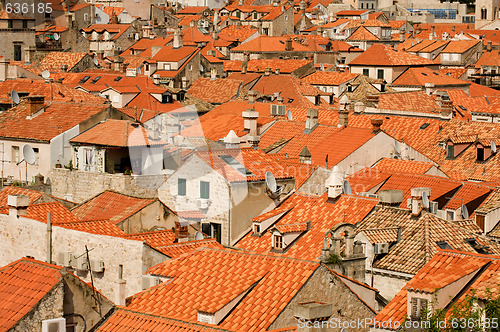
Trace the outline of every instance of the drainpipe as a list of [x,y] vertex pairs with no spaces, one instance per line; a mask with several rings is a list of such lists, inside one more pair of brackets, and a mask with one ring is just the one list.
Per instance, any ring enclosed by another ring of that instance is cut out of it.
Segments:
[[231,228],[230,224],[231,216],[231,191],[230,182],[228,182],[228,187],[229,199],[228,206],[229,204],[228,215],[228,246],[231,246],[231,234],[230,232]]
[[47,263],[51,264],[52,262],[52,229],[51,218],[51,214],[49,211],[47,214]]

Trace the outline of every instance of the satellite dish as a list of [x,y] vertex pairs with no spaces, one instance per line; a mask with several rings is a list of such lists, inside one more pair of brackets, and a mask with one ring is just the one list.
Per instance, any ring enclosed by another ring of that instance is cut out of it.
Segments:
[[353,194],[352,193],[351,187],[349,182],[346,180],[344,180],[343,185],[343,193],[349,195]]
[[395,150],[398,155],[401,153],[400,145],[399,141],[396,140],[395,143],[394,148],[395,146]]
[[19,94],[14,90],[11,91],[11,96],[12,100],[15,104],[19,104],[20,100]]
[[48,70],[44,70],[42,73],[42,77],[45,79],[49,79],[50,77],[50,72]]
[[266,185],[269,190],[273,194],[277,192],[277,187],[276,180],[273,174],[269,171],[268,170],[265,174]]
[[425,208],[428,209],[429,207],[429,199],[426,192],[423,192],[422,195],[422,200]]
[[97,57],[94,57],[93,63],[94,61],[95,66],[99,66],[99,62]]
[[204,240],[203,239],[204,237],[202,233],[198,231],[195,232],[195,237],[194,237],[196,241]]
[[467,205],[462,204],[461,209],[461,214],[463,219],[469,219],[469,215],[468,210],[466,206]]
[[140,67],[137,71],[138,75],[141,75],[141,70]]
[[36,157],[35,153],[33,149],[30,145],[26,144],[25,144],[22,151],[24,160],[29,164],[31,165],[35,163],[36,159]]
[[287,110],[287,119],[290,121],[294,120],[293,119],[293,118],[292,114],[290,110]]
[[494,141],[491,141],[490,147],[491,146],[492,153],[496,153],[497,149],[496,144]]
[[56,41],[60,39],[60,37],[58,33],[54,33],[54,35],[53,36]]

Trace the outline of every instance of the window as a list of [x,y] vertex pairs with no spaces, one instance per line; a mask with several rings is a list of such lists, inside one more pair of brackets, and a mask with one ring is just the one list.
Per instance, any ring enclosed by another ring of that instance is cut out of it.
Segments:
[[256,13],[255,14],[254,12],[253,17],[255,20],[258,18],[258,14]]
[[84,13],[84,21],[88,21],[89,19],[88,13]]
[[448,210],[447,213],[447,220],[452,221],[455,219],[455,215],[454,211]]
[[367,68],[363,69],[363,75],[365,76],[369,76],[369,69],[365,69]]
[[482,8],[481,11],[481,19],[483,20],[487,19],[487,10],[486,8]]
[[13,20],[8,20],[8,28],[11,28],[9,29],[13,28]]
[[377,78],[380,79],[384,79],[384,70],[382,69],[378,69],[377,72]]
[[277,249],[283,249],[283,240],[281,235],[274,235],[274,248]]
[[180,178],[178,178],[178,195],[181,196],[186,196],[186,179]]
[[22,25],[23,29],[27,29],[28,27],[28,21],[27,20],[23,20],[22,23]]
[[39,152],[39,148],[33,148],[34,153],[35,157],[35,164],[38,165]]
[[454,154],[454,145],[448,145],[447,159],[448,158],[450,159],[455,157]]
[[484,161],[484,148],[478,146],[477,149],[477,161]]
[[14,44],[14,60],[17,61],[21,61],[22,56],[21,49],[21,44]]
[[445,241],[440,241],[436,242],[437,246],[442,249],[447,249],[452,250],[453,248]]
[[257,235],[260,235],[260,224],[254,223],[253,228],[253,233]]
[[476,219],[476,223],[481,229],[482,230],[484,231],[485,227],[484,229],[485,220],[485,216],[483,215],[476,214],[475,219]]
[[19,161],[19,146],[12,146],[12,159],[11,159],[13,163],[18,163]]
[[210,188],[209,184],[211,183],[204,181],[200,181],[200,198],[205,199],[209,199],[210,193]]
[[412,298],[411,299],[411,311],[410,316],[411,320],[419,320],[423,318],[422,316],[427,312],[428,308],[428,300],[420,298],[416,298],[414,297]]
[[269,28],[263,28],[262,34],[263,33],[265,35],[269,35]]
[[237,11],[236,13],[236,17],[239,18],[241,18],[241,12]]

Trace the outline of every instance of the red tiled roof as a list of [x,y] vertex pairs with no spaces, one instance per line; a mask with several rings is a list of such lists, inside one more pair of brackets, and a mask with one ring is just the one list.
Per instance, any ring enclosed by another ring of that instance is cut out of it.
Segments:
[[302,78],[302,80],[310,84],[315,85],[331,85],[336,86],[346,82],[352,80],[360,74],[356,74],[347,72],[336,72],[320,71],[316,72]]
[[243,42],[248,38],[253,35],[253,34],[258,33],[258,29],[250,25],[236,26],[238,25],[230,25],[220,31],[219,36],[221,38],[225,38],[229,37],[232,38],[237,39],[241,42]]
[[165,145],[166,143],[158,140],[154,141],[149,138],[147,130],[136,122],[125,120],[106,119],[106,120],[76,136],[69,141],[75,143],[95,145],[115,147],[120,147],[124,148],[138,146]]
[[441,68],[440,70],[439,68],[439,73],[449,76],[456,79],[460,79],[467,71],[467,68]]
[[1,10],[3,11],[0,11],[0,19],[5,20],[11,19],[18,20],[35,20],[35,18],[30,17],[14,13],[14,12],[9,13],[5,10]]
[[[226,317],[218,324],[218,328],[239,331],[259,331],[266,330],[318,267],[317,263],[288,258],[229,250],[223,250],[203,248],[192,253],[165,262],[153,267],[149,270],[149,274],[172,277],[172,281],[149,289],[130,298],[128,309],[196,323],[198,311],[214,313],[244,292],[249,291]],[[269,305],[257,305],[262,302]]]
[[95,234],[112,236],[115,237],[123,237],[127,234],[119,228],[119,227],[112,223],[108,220],[91,220],[89,221],[80,221],[67,223],[59,225],[58,226],[79,231]]
[[8,196],[11,195],[24,195],[29,197],[29,204],[35,204],[41,197],[42,199],[43,194],[42,192],[28,189],[19,187],[9,186],[5,186],[0,192],[0,207],[2,207],[7,206],[8,202]]
[[479,40],[451,40],[447,45],[441,52],[442,53],[463,53],[470,49],[471,48],[483,42]]
[[113,14],[117,16],[126,8],[120,7],[106,6],[101,8],[107,15],[112,16]]
[[190,211],[176,211],[176,212],[179,217],[179,218],[188,219],[205,219],[208,217],[202,213],[198,210],[192,210]]
[[395,80],[393,81],[392,85],[397,86],[417,86],[424,87],[426,83],[432,83],[436,86],[466,86],[470,85],[470,82],[458,79],[452,77],[433,70],[426,67],[420,67],[418,68],[409,68],[404,72]]
[[47,103],[43,112],[33,118],[27,118],[28,112],[26,102],[22,102],[18,105],[0,114],[0,137],[14,138],[41,141],[48,141],[65,131],[69,130],[92,116],[97,114],[104,110],[107,106],[102,104],[69,103],[52,101],[54,102]]
[[117,224],[136,213],[155,201],[152,199],[143,199],[124,195],[111,191],[104,191],[104,192],[94,197],[71,210],[74,215],[81,220],[98,220],[107,219],[111,222]]
[[433,168],[433,163],[429,162],[416,161],[412,160],[408,160],[389,158],[384,158],[373,167],[383,171],[398,172],[402,173],[421,174],[425,174],[432,166]]
[[[247,148],[240,149],[228,149],[204,151],[198,151],[194,154],[216,171],[227,180],[230,182],[251,181],[259,181],[265,179],[265,174],[268,170],[275,175],[277,179],[284,179],[293,177],[285,171],[284,167],[275,161],[267,157],[267,155],[259,149]],[[229,156],[233,158],[237,161],[244,167],[252,173],[250,174],[244,175],[232,167],[225,161],[221,157]]]
[[176,258],[180,256],[197,250],[202,247],[218,249],[223,249],[222,245],[214,239],[204,239],[204,240],[181,242],[162,246],[158,246],[155,248],[171,258]]
[[[358,223],[366,217],[378,202],[378,199],[348,195],[343,195],[336,201],[332,202],[328,200],[327,193],[320,196],[309,196],[298,193],[293,195],[280,205],[276,212],[271,211],[261,216],[256,218],[262,221],[273,216],[273,213],[278,213],[287,212],[274,223],[275,227],[279,229],[283,227],[288,230],[290,224],[305,223],[310,220],[310,229],[306,231],[284,251],[283,256],[311,260],[316,260],[319,258],[325,237],[325,233],[335,226],[343,222],[354,224]],[[261,230],[261,237],[252,236],[252,232],[250,232],[238,242],[235,245],[236,247],[259,252],[269,252],[272,250],[271,233],[272,226],[266,230]],[[305,229],[302,225],[300,229]]]
[[175,234],[173,230],[165,230],[161,231],[157,231],[141,233],[138,233],[126,235],[126,238],[145,241],[149,245],[154,247],[170,245],[174,243],[175,239]]
[[221,104],[226,102],[233,98],[237,98],[240,92],[243,82],[239,80],[235,80],[227,78],[225,79],[217,79],[213,80],[209,78],[198,78],[190,87],[187,92],[196,98],[206,101],[210,103]]
[[369,30],[362,26],[361,26],[355,30],[346,40],[353,41],[365,40],[370,41],[377,41],[380,39],[369,31]]
[[379,97],[378,108],[381,109],[394,110],[407,111],[411,111],[425,113],[439,113],[440,110],[438,105],[434,99],[423,91],[415,91],[403,92],[380,94]]
[[[61,203],[56,201],[56,202],[41,203],[37,204],[32,204],[28,206],[27,211],[27,218],[35,220],[46,223],[47,221],[47,215],[50,211],[51,215],[51,222],[54,224],[59,224],[70,223],[80,221]],[[7,206],[0,209],[0,213],[5,214],[9,214]]]
[[210,8],[206,6],[187,6],[183,8],[183,9],[176,13],[179,14],[183,15],[186,14],[199,14],[205,10]]
[[62,279],[61,267],[27,258],[22,259],[12,263],[0,269],[0,296],[2,300],[0,304],[0,329],[3,331],[8,331],[34,308]]
[[61,66],[66,65],[68,66],[68,70],[71,70],[75,66],[81,61],[82,61],[84,57],[88,55],[87,51],[78,53],[74,52],[50,52],[44,57],[40,63],[40,67],[42,70],[57,71],[62,71]]
[[[273,71],[279,69],[281,73],[285,74],[289,74],[313,62],[312,60],[284,59],[252,59],[247,62],[247,72],[265,72],[266,69],[269,68]],[[229,70],[234,71],[241,71],[242,66],[242,62],[237,60],[224,61],[224,70],[227,71]]]
[[[282,37],[272,37],[264,35],[259,36],[232,49],[231,51],[234,52],[240,51],[241,52],[245,51],[256,52],[285,52],[285,44],[286,38]],[[310,48],[292,40],[292,45],[293,51],[298,52],[309,52],[313,51]]]
[[173,38],[171,35],[166,37],[157,37],[153,39],[147,39],[143,38],[139,40],[124,51],[119,56],[125,56],[132,55],[132,52],[137,55],[139,55],[142,57],[152,57],[152,51],[153,47],[164,46],[168,44]]
[[368,65],[391,66],[415,66],[434,65],[433,61],[402,51],[395,50],[389,46],[381,44],[374,44],[364,52],[351,61],[349,65]]
[[163,62],[177,62],[190,56],[198,49],[186,46],[175,49],[171,46],[164,46],[150,59]]
[[338,12],[335,14],[338,16],[360,16],[365,13],[370,12],[367,10],[342,10]]

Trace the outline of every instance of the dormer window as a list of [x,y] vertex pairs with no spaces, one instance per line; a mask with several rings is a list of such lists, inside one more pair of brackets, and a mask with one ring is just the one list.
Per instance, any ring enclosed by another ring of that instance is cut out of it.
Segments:
[[283,248],[283,237],[281,235],[275,234],[273,240],[273,248],[278,250],[282,250]]
[[453,143],[449,144],[448,143],[447,154],[447,159],[454,159],[455,157],[454,147]]
[[411,307],[410,308],[410,319],[413,321],[418,321],[424,319],[424,317],[423,316],[427,314],[428,310],[428,300],[422,298],[412,297],[410,303]]
[[260,235],[261,228],[259,223],[254,223],[253,226],[253,235],[256,236],[260,236],[261,234]]
[[484,155],[484,149],[481,145],[477,145],[476,154],[476,160],[479,162],[481,162],[485,160]]

